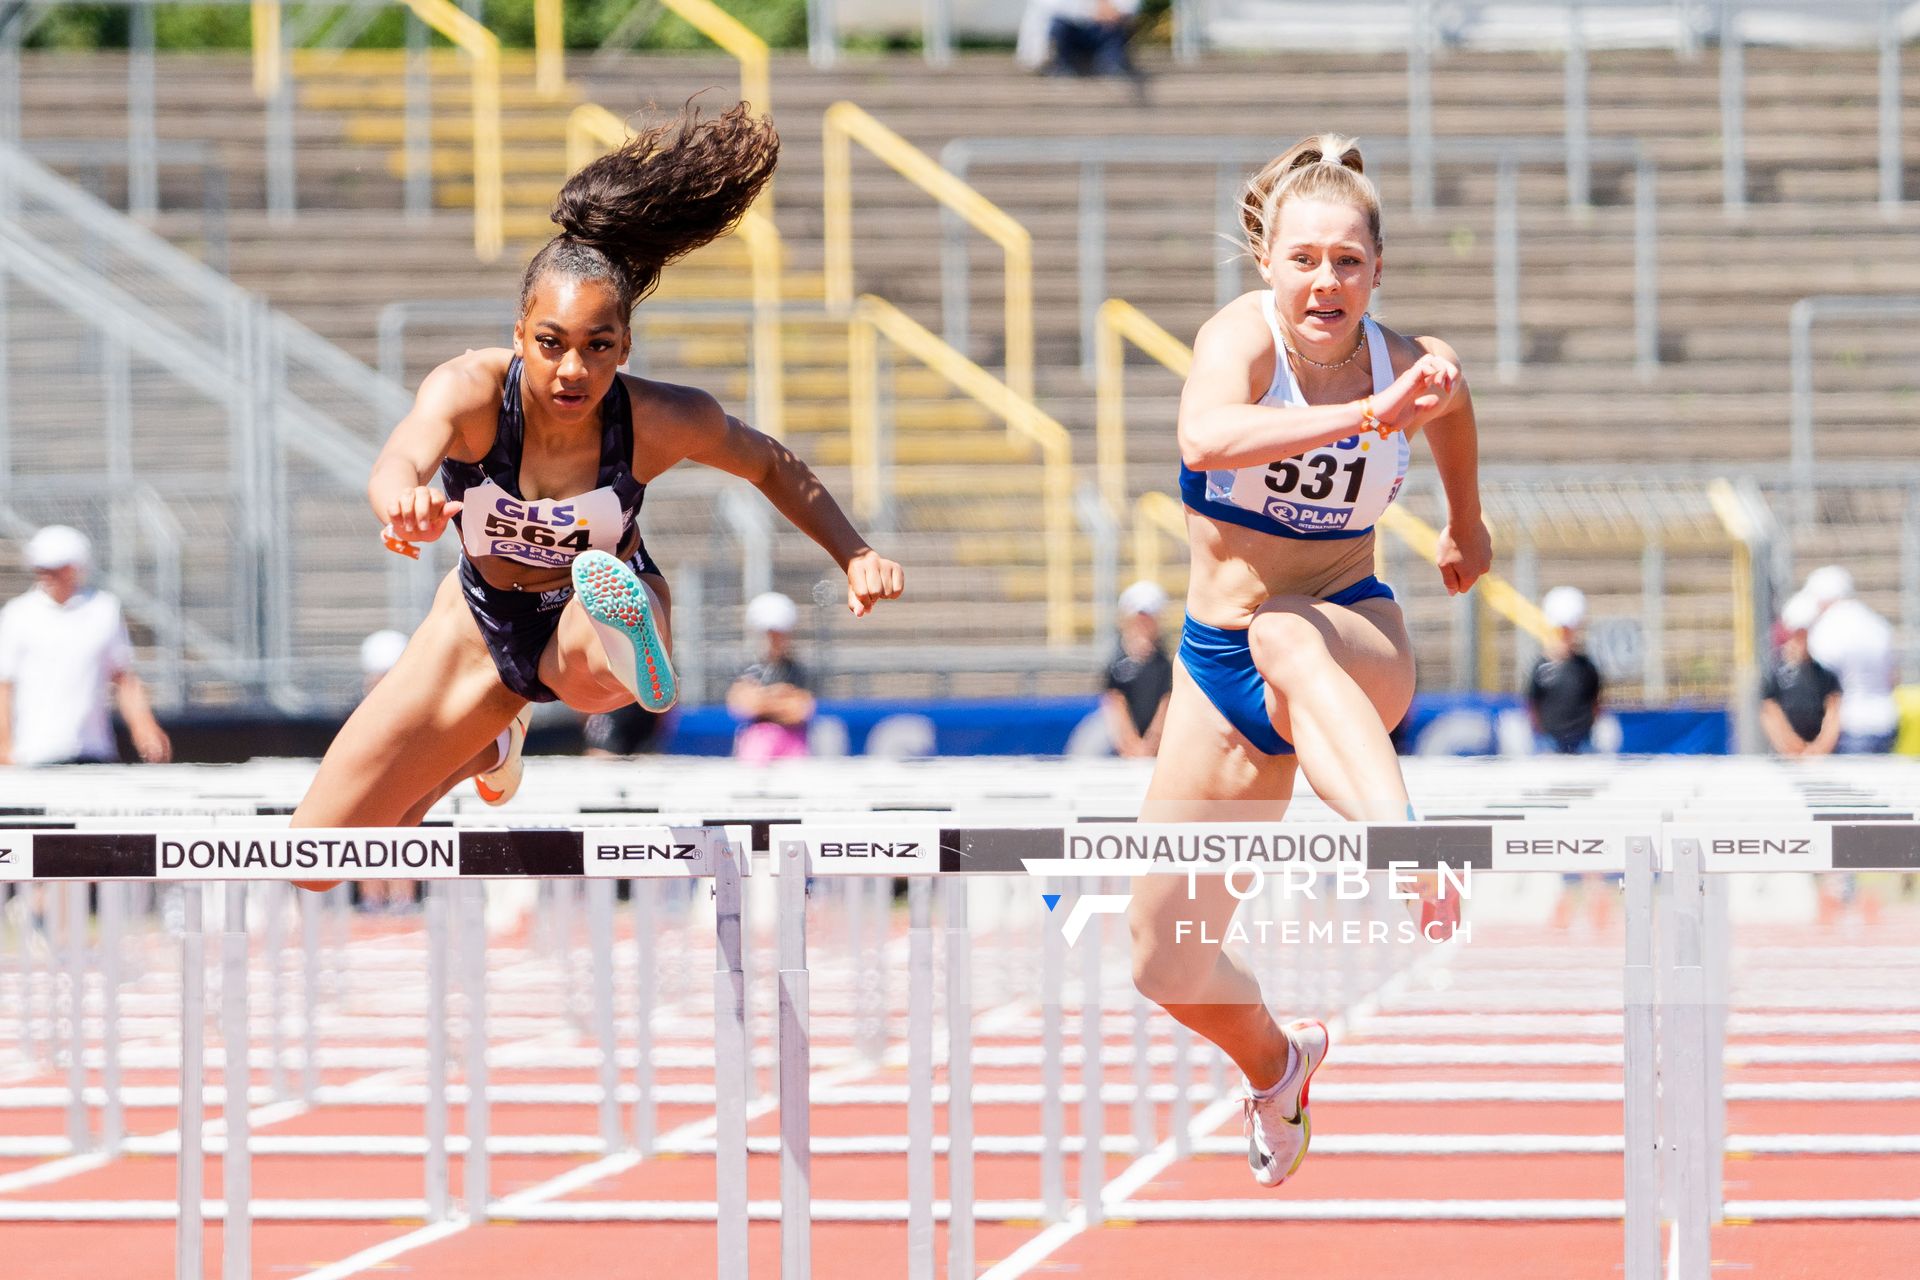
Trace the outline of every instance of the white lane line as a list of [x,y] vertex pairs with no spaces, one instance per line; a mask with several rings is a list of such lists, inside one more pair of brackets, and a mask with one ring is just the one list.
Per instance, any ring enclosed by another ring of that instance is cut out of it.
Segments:
[[[631,1151],[610,1155],[563,1173],[547,1181],[494,1202],[487,1220],[511,1219],[517,1209],[531,1208],[561,1197],[637,1166],[644,1158],[640,1153]],[[303,1275],[302,1280],[344,1280],[384,1264],[404,1254],[448,1238],[477,1224],[470,1218],[458,1217],[410,1232]],[[905,1046],[893,1046],[878,1063],[849,1064],[810,1074],[809,1095],[818,1087],[835,1087],[904,1061]],[[662,1150],[712,1135],[718,1125],[718,1114],[684,1124],[655,1140]],[[1029,1002],[1024,999],[989,1012],[980,1020],[984,1026],[996,1026],[1025,1010]],[[751,1101],[746,1112],[749,1121],[769,1113],[779,1105],[776,1095]]]
[[[1084,1205],[1072,1209],[1066,1219],[1045,1229],[981,1275],[980,1280],[1014,1280],[1028,1274],[1089,1227]],[[1101,1198],[1105,1212],[1112,1217],[1125,1218],[1125,1203],[1141,1188],[1165,1171],[1177,1159],[1175,1138],[1170,1137],[1132,1163],[1102,1189]],[[1445,944],[1394,976],[1354,1006],[1328,1020],[1333,1039],[1340,1039],[1353,1022],[1374,1012],[1383,1002],[1405,990],[1413,982],[1451,958],[1457,947]],[[1241,1098],[1231,1089],[1227,1096],[1216,1101],[1195,1116],[1188,1130],[1191,1136],[1209,1135],[1242,1107]]]

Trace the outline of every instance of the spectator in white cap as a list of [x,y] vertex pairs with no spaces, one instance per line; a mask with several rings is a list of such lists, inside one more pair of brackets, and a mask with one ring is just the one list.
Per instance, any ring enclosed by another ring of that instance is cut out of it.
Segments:
[[1818,756],[1833,753],[1839,739],[1842,686],[1833,672],[1809,656],[1808,633],[1820,610],[1814,599],[1804,592],[1790,599],[1781,612],[1782,641],[1776,661],[1762,679],[1760,721],[1774,751],[1784,756]]
[[774,760],[804,757],[808,754],[807,730],[816,709],[810,674],[792,655],[792,637],[798,621],[798,609],[790,598],[774,591],[755,596],[745,608],[746,631],[757,640],[760,658],[743,669],[726,694],[729,712],[743,723],[735,739],[735,757],[745,762],[764,764]]
[[145,686],[131,669],[131,644],[117,598],[87,585],[92,546],[83,533],[57,524],[39,530],[26,545],[25,560],[35,577],[35,587],[0,608],[0,763],[37,766],[78,763],[111,763],[120,760],[109,716],[109,687],[141,760],[158,763],[171,759],[171,742],[156,721]]
[[1583,650],[1581,634],[1587,619],[1587,599],[1578,588],[1562,585],[1547,592],[1539,605],[1553,634],[1544,645],[1544,654],[1530,675],[1526,700],[1541,750],[1576,755],[1591,749],[1591,736],[1604,688],[1599,671]]
[[1121,592],[1118,603],[1118,647],[1105,672],[1101,704],[1103,717],[1116,753],[1124,757],[1152,757],[1157,754],[1173,680],[1172,664],[1161,641],[1160,615],[1168,604],[1168,595],[1156,582],[1140,579]]
[[1810,600],[1816,614],[1807,632],[1807,649],[1812,659],[1832,672],[1840,684],[1839,734],[1835,750],[1842,754],[1878,754],[1891,750],[1898,727],[1898,710],[1893,694],[1895,680],[1892,626],[1856,596],[1851,573],[1839,565],[1827,565],[1810,573],[1801,594]]

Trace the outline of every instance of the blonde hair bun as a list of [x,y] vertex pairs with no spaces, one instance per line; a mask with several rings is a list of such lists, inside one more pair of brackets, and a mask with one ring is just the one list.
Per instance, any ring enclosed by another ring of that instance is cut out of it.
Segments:
[[1366,213],[1376,253],[1383,248],[1379,195],[1373,181],[1365,175],[1364,160],[1357,138],[1325,132],[1304,138],[1265,166],[1249,180],[1242,193],[1241,218],[1248,251],[1258,260],[1265,256],[1273,227],[1277,224],[1279,211],[1289,199],[1316,199],[1350,204]]

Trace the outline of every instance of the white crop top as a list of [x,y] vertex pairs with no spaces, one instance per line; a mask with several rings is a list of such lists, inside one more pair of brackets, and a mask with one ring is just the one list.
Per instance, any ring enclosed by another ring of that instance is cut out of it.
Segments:
[[[1356,538],[1369,531],[1397,496],[1409,466],[1411,451],[1406,435],[1397,432],[1383,438],[1371,432],[1363,432],[1295,456],[1266,464],[1197,473],[1181,466],[1181,489],[1185,505],[1208,516],[1277,536],[1306,539]],[[1262,297],[1262,309],[1274,342],[1276,363],[1273,381],[1258,403],[1271,406],[1303,406],[1307,404],[1291,368],[1270,292]],[[1363,318],[1375,394],[1387,389],[1395,379],[1383,332],[1370,315]]]

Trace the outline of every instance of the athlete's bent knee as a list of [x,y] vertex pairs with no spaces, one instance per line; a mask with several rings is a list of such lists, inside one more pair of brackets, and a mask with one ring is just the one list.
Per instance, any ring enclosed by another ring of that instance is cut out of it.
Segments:
[[1159,931],[1149,932],[1136,928],[1133,940],[1132,977],[1136,991],[1154,1003],[1164,1006],[1186,1002],[1203,984],[1217,961],[1216,947],[1199,939],[1197,926],[1183,931],[1181,922],[1169,922],[1175,937]]
[[1257,668],[1265,679],[1283,690],[1303,680],[1322,678],[1331,659],[1324,635],[1314,621],[1297,613],[1275,611],[1256,616],[1249,633],[1249,643]]

